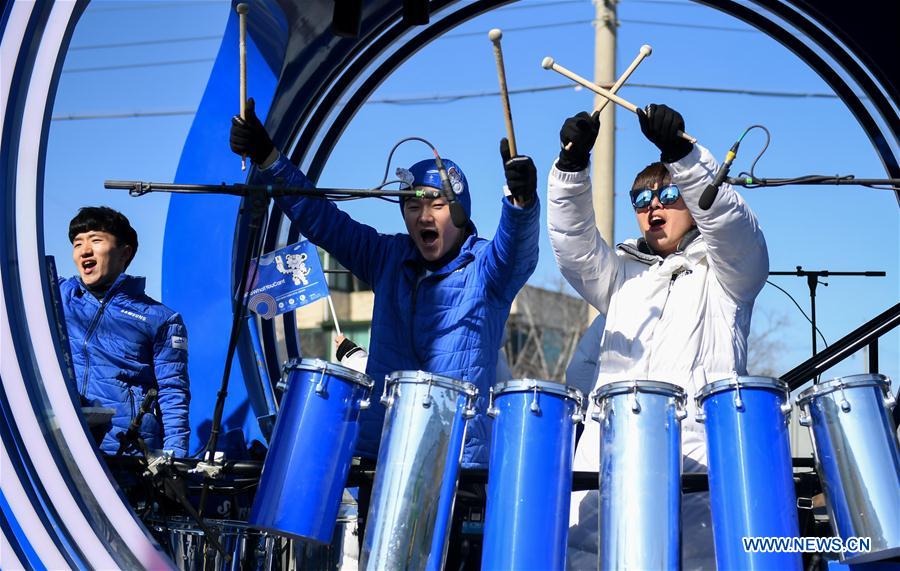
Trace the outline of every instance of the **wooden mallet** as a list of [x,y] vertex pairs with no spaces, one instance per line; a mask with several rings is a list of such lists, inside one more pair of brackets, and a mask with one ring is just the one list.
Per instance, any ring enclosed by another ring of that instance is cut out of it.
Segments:
[[501,100],[503,105],[504,117],[509,145],[510,154],[512,157],[517,156],[517,150],[513,125],[511,114],[503,57],[500,42],[502,35],[502,30],[494,28],[489,31],[488,35],[493,45],[493,49],[496,61],[500,90]]
[[[599,95],[623,107],[636,114],[638,111],[638,107],[632,103],[582,77],[559,65],[554,62],[553,58],[548,56],[542,60],[542,68],[555,71]],[[681,131],[678,131],[677,135],[692,143],[696,143],[697,139]]]
[[[617,93],[631,75],[644,59],[652,54],[652,46],[645,44],[641,46],[637,56],[623,73],[609,89],[609,93]],[[601,113],[611,100],[604,97],[596,112]],[[570,150],[572,143],[571,141],[565,145],[565,150]]]
[[[245,3],[241,3],[236,6],[236,10],[239,16],[239,45],[240,53],[239,57],[240,67],[240,115],[241,119],[246,119],[247,83],[246,50],[246,17],[249,11],[249,5]],[[246,170],[246,156],[242,156],[241,167],[243,172]]]

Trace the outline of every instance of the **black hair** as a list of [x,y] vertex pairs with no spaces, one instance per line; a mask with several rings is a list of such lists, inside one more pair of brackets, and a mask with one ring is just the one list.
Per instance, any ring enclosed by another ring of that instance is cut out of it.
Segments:
[[668,170],[662,162],[654,162],[646,167],[641,171],[637,175],[632,186],[632,191],[640,189],[655,188],[663,188],[671,182],[671,176]]
[[82,207],[70,222],[68,234],[69,240],[73,243],[76,236],[83,233],[94,231],[107,232],[115,237],[117,246],[129,245],[132,249],[132,255],[126,264],[126,268],[134,258],[138,249],[138,239],[137,234],[126,217],[121,213],[111,208],[104,206],[97,207]]

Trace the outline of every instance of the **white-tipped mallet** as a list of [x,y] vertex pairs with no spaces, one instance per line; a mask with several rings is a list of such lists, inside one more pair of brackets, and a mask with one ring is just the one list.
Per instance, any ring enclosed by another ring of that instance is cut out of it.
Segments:
[[495,57],[500,88],[500,92],[503,109],[509,147],[511,156],[517,156],[517,150],[507,87],[503,57],[500,43],[502,36],[502,30],[495,28],[489,31],[488,36],[493,45],[493,49]]
[[[652,47],[644,43],[641,47],[637,56],[623,73],[609,89],[609,93],[617,93],[630,76],[645,58],[652,54]],[[610,101],[609,99],[603,98],[602,102],[596,110],[599,113],[603,111]],[[566,144],[565,149],[568,150],[571,148],[572,142]]]
[[[580,76],[556,63],[550,56],[543,58],[542,65],[544,69],[555,71],[599,95],[623,107],[636,114],[638,111],[638,107],[632,103]],[[678,136],[693,143],[697,142],[697,139],[683,132],[679,131]]]
[[[249,5],[245,3],[241,3],[236,6],[236,11],[239,16],[239,42],[240,82],[240,115],[241,119],[246,119],[247,85],[246,50],[246,17],[249,11]],[[243,172],[246,170],[246,156],[242,156],[241,167]]]
[[[652,54],[652,46],[645,44],[639,49],[639,53],[629,66],[610,88],[609,91],[612,93],[617,93],[631,75],[645,58]],[[603,111],[610,101],[609,99],[604,98],[597,111]]]

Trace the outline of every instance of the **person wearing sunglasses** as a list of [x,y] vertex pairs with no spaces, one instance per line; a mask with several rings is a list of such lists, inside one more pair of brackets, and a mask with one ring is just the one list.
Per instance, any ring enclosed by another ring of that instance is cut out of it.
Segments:
[[[720,167],[709,151],[676,135],[686,130],[680,113],[664,105],[651,105],[637,113],[641,131],[660,150],[660,161],[647,166],[636,177],[628,194],[641,236],[609,248],[595,226],[588,165],[599,128],[599,117],[582,112],[564,122],[560,133],[562,149],[548,179],[548,222],[551,245],[560,271],[571,286],[606,318],[594,387],[623,380],[655,380],[675,383],[686,389],[689,416],[682,423],[682,446],[685,472],[706,471],[706,447],[703,425],[695,422],[694,396],[706,383],[747,373],[747,341],[753,304],[768,274],[768,249],[755,215],[734,189],[725,182],[708,211],[699,208],[699,198]],[[707,494],[687,494],[682,505],[683,538],[682,569],[716,569]],[[567,565],[571,568],[597,568],[598,498],[597,491],[573,493]],[[574,470],[597,471],[599,467],[599,423],[588,422],[577,447]]]

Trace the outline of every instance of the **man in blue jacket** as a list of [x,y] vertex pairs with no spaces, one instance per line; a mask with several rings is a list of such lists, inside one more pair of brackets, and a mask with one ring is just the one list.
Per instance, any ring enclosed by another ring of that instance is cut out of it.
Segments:
[[[499,347],[513,299],[535,269],[538,260],[539,208],[536,192],[536,170],[530,157],[511,157],[505,138],[500,147],[510,196],[504,197],[500,222],[493,240],[481,239],[471,221],[463,228],[454,227],[446,199],[407,199],[400,204],[408,234],[385,235],[349,217],[328,200],[310,197],[279,197],[276,202],[310,241],[325,249],[362,281],[372,285],[375,295],[367,373],[376,381],[375,396],[382,392],[385,375],[396,370],[423,370],[476,384],[483,398],[494,381]],[[246,119],[234,118],[231,129],[231,148],[235,153],[249,157],[259,168],[258,178],[267,183],[312,187],[305,174],[277,151],[255,113],[252,98],[247,104]],[[462,467],[487,467],[490,428],[481,413],[468,424]],[[357,453],[368,458],[376,458],[386,409],[373,397],[371,408],[361,415]],[[434,159],[426,159],[408,168],[407,179],[414,188],[442,188]],[[469,216],[471,212],[470,189],[461,168],[450,160],[443,159],[457,199]]]
[[115,413],[100,446],[103,452],[114,455],[119,449],[118,434],[127,429],[137,414],[145,395],[151,389],[158,389],[158,398],[140,424],[140,434],[149,448],[171,450],[175,456],[186,456],[190,431],[188,420],[190,395],[187,365],[187,334],[181,316],[145,294],[145,279],[124,274],[138,248],[137,234],[124,215],[107,207],[85,207],[70,221],[69,238],[73,245],[73,260],[78,270],[78,277],[60,279],[59,283],[79,393],[92,404],[113,409]]

